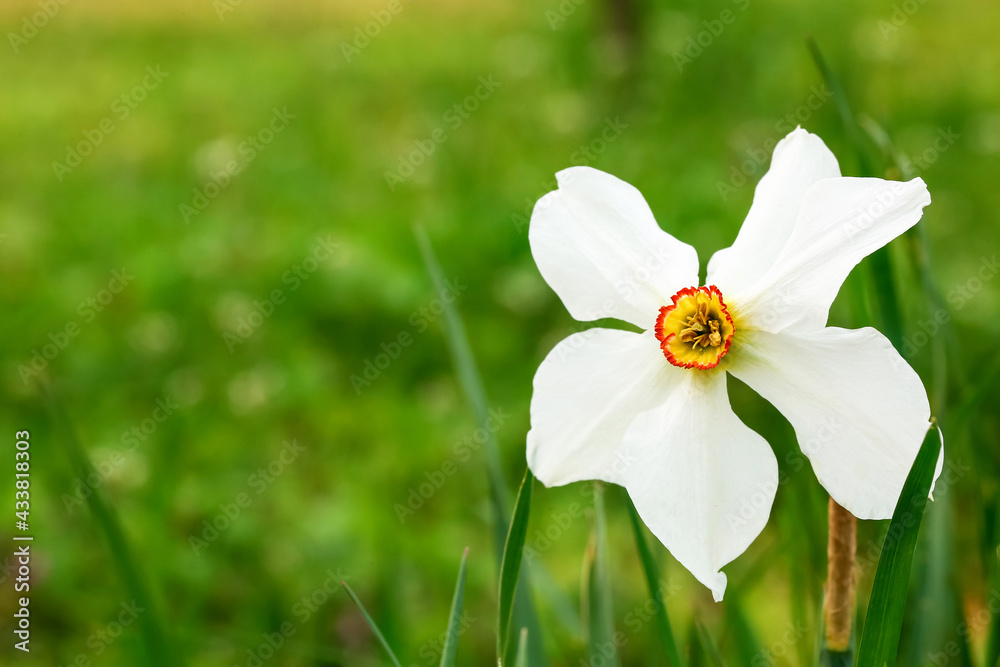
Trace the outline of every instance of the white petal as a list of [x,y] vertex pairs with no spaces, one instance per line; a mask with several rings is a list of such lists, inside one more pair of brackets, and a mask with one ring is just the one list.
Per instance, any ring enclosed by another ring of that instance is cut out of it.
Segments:
[[534,378],[534,389],[530,405],[531,427],[527,437],[527,461],[535,476],[547,486],[556,486],[576,481],[595,479],[621,484],[620,473],[623,467],[619,448],[627,428],[636,415],[666,398],[684,375],[684,370],[673,366],[665,359],[652,333],[639,334],[626,331],[595,328],[569,336],[559,343],[541,364]]
[[943,470],[944,460],[944,450],[945,444],[943,431],[938,426],[938,432],[941,447],[934,474],[929,491],[929,498],[933,501],[934,499],[933,494],[935,490],[936,484]]
[[660,230],[649,207],[637,189],[613,176],[588,167],[574,167],[557,173],[559,189],[542,197],[533,210],[529,230],[529,240],[533,256],[543,277],[559,296],[572,316],[581,322],[610,317],[628,321],[644,329],[652,329],[659,310],[679,289],[698,285],[698,261],[695,249]]
[[804,331],[820,329],[825,325],[831,305],[847,275],[866,256],[885,245],[917,223],[930,199],[925,183],[918,178],[905,183],[872,178],[839,178],[820,181],[806,191],[795,227],[776,260],[764,276],[753,285],[737,286],[722,294],[748,327],[774,332],[790,329]]
[[709,262],[706,283],[717,285],[724,295],[745,285],[752,285],[769,269],[792,233],[805,193],[810,186],[823,179],[840,177],[841,173],[836,158],[819,137],[798,127],[778,143],[774,150],[769,170],[758,183],[751,208],[732,246],[717,252]]
[[621,454],[628,464],[624,472],[625,485],[642,519],[673,556],[712,591],[716,601],[722,600],[727,577],[718,570],[744,551],[765,526],[778,485],[778,468],[774,454],[763,438],[743,424],[730,408],[724,371],[690,371],[676,391],[663,404],[636,417],[626,434]]
[[809,459],[820,483],[839,504],[861,519],[890,518],[929,425],[930,411],[927,395],[919,377],[879,331],[869,328],[854,330],[829,328],[813,332],[773,334],[761,331],[746,331],[730,353],[728,370],[773,404],[793,425],[801,449]]

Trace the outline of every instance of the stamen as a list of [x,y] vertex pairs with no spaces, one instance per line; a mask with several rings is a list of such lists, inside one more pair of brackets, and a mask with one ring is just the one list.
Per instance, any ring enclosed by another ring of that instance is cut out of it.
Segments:
[[655,329],[656,336],[667,359],[674,365],[686,368],[708,369],[716,366],[729,349],[735,330],[735,326],[718,288],[714,286],[685,288],[673,296],[672,304],[661,308]]

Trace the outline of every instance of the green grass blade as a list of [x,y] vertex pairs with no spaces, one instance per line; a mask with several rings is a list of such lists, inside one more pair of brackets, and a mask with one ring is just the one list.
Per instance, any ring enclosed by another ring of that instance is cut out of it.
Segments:
[[[490,485],[491,497],[496,515],[496,523],[501,532],[500,545],[503,538],[502,531],[508,520],[507,512],[508,502],[496,436],[492,429],[486,427],[489,417],[489,405],[486,391],[468,339],[465,327],[453,300],[441,300],[445,302],[444,309],[445,336],[457,375],[467,400],[472,407],[477,422],[487,434],[487,441],[484,448]],[[441,293],[446,289],[444,272],[438,260],[428,237],[421,227],[415,227],[415,233],[425,265],[437,292]]]
[[641,562],[650,594],[656,607],[655,614],[657,633],[663,645],[668,664],[672,667],[682,667],[682,663],[660,585],[660,577],[657,565],[644,534],[641,520],[630,498],[627,502],[631,522]]
[[856,120],[847,95],[839,79],[828,65],[815,40],[809,38],[806,43],[810,53],[822,78],[832,94],[847,137],[855,148],[858,161],[859,172],[860,176],[871,176],[874,172],[863,141],[863,134]]
[[[913,569],[914,590],[907,623],[910,628],[909,639],[899,657],[899,664],[914,667],[924,664],[926,657],[951,641],[958,640],[960,664],[970,664],[966,641],[955,632],[962,618],[962,600],[951,578],[955,571],[954,536],[955,509],[951,494],[945,493],[937,497],[937,510],[928,517],[927,525],[921,534]],[[921,222],[908,233],[906,246],[908,259],[919,279],[929,319],[933,318],[940,328],[932,338],[932,380],[929,388],[932,410],[943,430],[948,388],[948,340],[953,334],[951,317],[942,323],[939,316],[948,312],[947,303],[936,286],[930,269],[932,253],[927,224]],[[859,123],[882,151],[885,163],[906,181],[918,175],[913,164],[895,144],[889,133],[870,118],[860,118]],[[956,431],[949,425],[948,432]]]
[[858,667],[895,667],[913,557],[920,525],[941,446],[939,431],[934,425],[928,432],[907,478],[888,529],[877,568],[858,654]]
[[950,435],[955,431],[965,427],[972,419],[983,400],[991,394],[1000,376],[1000,353],[998,353],[988,365],[980,365],[974,385],[966,391],[958,405],[951,413],[948,426]]
[[742,664],[751,665],[758,664],[764,653],[764,649],[745,611],[738,593],[732,591],[728,594],[724,608],[727,632],[728,636],[734,640],[738,658]]
[[[484,448],[493,521],[494,546],[497,562],[501,564],[510,519],[508,511],[509,502],[506,484],[502,469],[496,435],[490,427],[489,406],[487,394],[470,345],[463,321],[453,300],[443,300],[444,306],[445,335],[449,351],[464,394],[474,413],[478,425],[487,436]],[[520,589],[513,602],[515,625],[529,628],[529,652],[533,664],[537,666],[545,665],[541,628],[530,596],[531,588],[527,568],[521,571]],[[414,230],[423,259],[436,291],[440,294],[446,289],[444,273],[428,237],[421,227],[417,226]]]
[[[813,627],[815,631],[814,636],[812,657],[815,658],[810,661],[804,660],[800,660],[800,664],[805,665],[814,663],[820,667],[829,667],[824,663],[825,643],[825,637],[826,633],[823,609],[825,605],[825,589],[814,612],[815,624]],[[857,614],[855,617],[855,630],[857,626]]]
[[588,565],[585,570],[586,575],[588,639],[589,664],[619,665],[617,646],[614,639],[613,602],[610,581],[606,534],[606,520],[604,502],[604,486],[602,482],[594,482],[594,523],[586,561]]
[[382,645],[396,667],[401,667],[399,660],[395,655],[384,636],[373,619],[368,612],[361,601],[349,585],[345,581],[341,581],[342,586],[360,610],[367,623],[379,641]]
[[718,645],[705,626],[699,621],[695,621],[696,633],[696,638],[700,646],[702,653],[706,659],[706,663],[712,667],[725,667]]
[[528,644],[527,640],[528,630],[527,628],[522,628],[519,637],[515,663],[515,667],[528,667],[529,663],[527,650]]
[[[116,568],[126,590],[135,601],[135,605],[145,611],[137,616],[149,665],[166,667],[178,663],[179,657],[174,654],[139,568],[131,552],[119,518],[113,506],[106,503],[100,489],[94,488],[86,499],[96,523],[107,541]],[[55,423],[61,425],[66,437],[57,439],[64,442],[75,475],[81,479],[89,479],[97,474],[80,441],[72,422],[51,388],[43,384],[41,388],[46,403]]]
[[[989,665],[997,665],[1000,661],[1000,614],[993,614],[990,621],[987,638],[986,649],[986,659],[984,664]],[[992,572],[990,574],[991,584],[992,582],[991,591],[995,591],[1000,583],[1000,548],[994,551],[994,559]]]
[[[907,246],[909,262],[918,272],[929,316],[937,319],[939,314],[949,312],[945,298],[935,284],[931,270],[932,250],[928,232],[928,225],[922,221],[907,233],[910,241]],[[952,319],[948,318],[945,322],[937,322],[942,331],[933,337],[933,379],[930,392],[931,398],[932,414],[938,417],[940,425],[944,428],[942,420],[948,383],[947,374],[947,342],[954,337]],[[896,145],[888,132],[870,117],[859,118],[859,124],[882,152],[888,170],[895,170],[905,180],[910,180],[918,175],[914,165]]]
[[458,577],[454,594],[440,663],[440,667],[452,667],[455,663],[458,641],[461,625],[461,619],[463,612],[464,591],[466,579],[468,548],[465,548],[461,560]]
[[[552,577],[546,571],[541,563],[532,564],[531,575],[532,593],[545,601],[547,610],[551,614],[553,619],[559,623],[568,635],[574,638],[582,638],[585,633],[578,606],[575,601],[571,602],[568,595]],[[526,563],[523,572],[528,568]]]
[[902,354],[903,348],[903,325],[892,261],[888,246],[884,246],[870,255],[868,263],[875,296],[883,327],[883,332],[897,350]]
[[[963,618],[961,588],[955,585],[954,575],[957,571],[953,547],[955,539],[952,527],[958,518],[950,489],[935,494],[935,511],[929,514],[920,535],[911,577],[913,584],[906,622],[908,639],[901,648],[898,664],[908,667],[924,667],[930,654],[940,652],[942,647],[953,641],[959,644],[958,653],[964,650],[957,631]],[[959,659],[957,664],[967,664],[967,659]]]
[[[867,263],[872,281],[884,332],[897,350],[902,350],[903,332],[901,309],[893,269],[892,258],[887,247],[883,247],[872,253]],[[821,76],[833,95],[846,135],[854,147],[858,159],[859,175],[865,177],[876,176],[864,139],[867,135],[858,123],[852,110],[846,93],[839,79],[828,66],[816,42],[809,38],[807,45]]]
[[[821,559],[817,557],[816,548],[822,541],[801,527],[816,524],[816,515],[813,510],[811,489],[797,476],[792,478],[786,493],[790,493],[790,502],[786,505],[787,511],[778,515],[778,519],[784,539],[781,549],[789,570],[789,593],[792,623],[796,626],[803,625],[808,628],[820,627],[817,633],[808,632],[795,644],[799,665],[819,664],[818,656],[825,632],[823,628],[822,601],[823,586],[818,574],[822,569],[818,564]],[[825,559],[825,544],[822,549]]]
[[[992,604],[995,591],[1000,590],[1000,513],[995,502],[983,508],[982,517],[983,524],[986,529],[982,537],[984,552],[981,556],[984,568],[989,574],[989,599],[986,605]],[[989,621],[985,649],[985,659],[982,665],[993,666],[1000,664],[1000,614],[992,614]]]
[[505,545],[501,566],[499,583],[498,602],[497,658],[500,665],[506,664],[505,650],[508,644],[508,637],[513,608],[514,597],[517,586],[523,554],[523,549],[527,532],[534,478],[529,468],[527,469],[519,491]]
[[704,667],[707,663],[707,659],[702,648],[701,640],[698,636],[698,629],[693,621],[687,627],[686,645],[688,648],[687,658],[689,667]]

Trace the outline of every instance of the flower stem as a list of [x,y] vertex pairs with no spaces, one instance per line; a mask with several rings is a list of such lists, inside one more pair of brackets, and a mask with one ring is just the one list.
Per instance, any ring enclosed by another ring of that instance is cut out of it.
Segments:
[[855,517],[831,498],[829,502],[828,580],[823,612],[826,628],[826,649],[831,652],[848,652],[850,647],[851,627],[855,604],[855,583],[856,535],[857,521]]

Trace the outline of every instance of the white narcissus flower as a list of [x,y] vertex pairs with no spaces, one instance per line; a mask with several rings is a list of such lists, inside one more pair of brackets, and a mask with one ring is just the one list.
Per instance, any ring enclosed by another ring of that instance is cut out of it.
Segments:
[[639,190],[610,175],[588,167],[573,167],[557,174],[559,189],[543,196],[531,213],[529,243],[540,272],[577,321],[612,317],[637,325],[644,333],[594,328],[567,337],[550,352],[535,374],[526,457],[532,471],[547,487],[594,479],[625,486],[644,522],[677,559],[721,601],[727,582],[720,568],[742,553],[765,526],[778,485],[778,465],[769,444],[734,415],[727,394],[727,371],[750,386],[789,419],[819,481],[839,504],[861,519],[889,519],[929,425],[930,405],[919,377],[882,334],[871,328],[849,330],[826,326],[830,306],[853,266],[916,224],[931,199],[921,178],[904,182],[842,177],[835,157],[818,137],[798,128],[776,145],[769,171],[758,184],[750,211],[733,245],[716,253],[708,264],[706,286],[700,287],[697,251],[661,230]]

